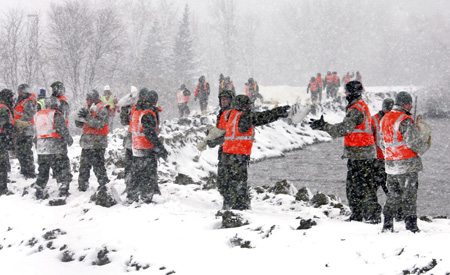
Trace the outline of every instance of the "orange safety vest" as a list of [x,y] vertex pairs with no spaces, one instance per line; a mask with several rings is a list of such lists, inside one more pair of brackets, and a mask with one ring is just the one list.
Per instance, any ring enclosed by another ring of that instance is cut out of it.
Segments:
[[[103,128],[99,129],[93,128],[95,127],[91,127],[86,123],[84,123],[83,127],[83,131],[85,134],[100,135],[106,135],[108,134],[109,126],[107,123]],[[97,110],[95,111],[91,110],[91,115],[95,118],[97,117],[99,112],[109,104],[107,104],[102,102],[98,102],[100,103],[96,104]],[[87,106],[85,107],[89,109],[89,106]]]
[[154,145],[147,139],[143,130],[143,126],[141,122],[142,118],[145,114],[150,113],[154,116],[157,122],[156,129],[157,133],[159,130],[159,123],[156,115],[153,111],[149,110],[135,110],[133,106],[133,109],[131,115],[131,122],[130,126],[132,135],[132,148],[135,149],[150,149],[154,148]]
[[178,103],[181,104],[179,103],[184,103],[188,102],[190,98],[189,96],[185,96],[183,92],[185,91],[183,90],[181,90],[177,92]]
[[223,112],[219,120],[216,124],[216,127],[223,130],[226,130],[226,124],[228,121],[231,110],[227,110]]
[[361,99],[354,104],[349,108],[347,112],[354,108],[358,109],[360,112],[364,114],[364,122],[356,127],[352,132],[344,136],[344,144],[347,146],[356,147],[369,146],[375,144],[372,128],[371,117],[369,109],[366,103]]
[[225,125],[226,134],[225,135],[225,141],[223,144],[223,153],[246,155],[250,155],[254,140],[255,132],[255,127],[253,126],[245,133],[240,133],[238,128],[239,120],[243,112],[235,110],[231,110],[229,118]]
[[31,95],[27,98],[23,100],[15,107],[14,112],[14,119],[18,119],[22,118],[24,110],[24,109],[26,102],[27,101],[31,100],[32,101],[36,104],[35,105],[37,104],[36,96],[33,94],[29,94]]
[[382,150],[381,147],[381,139],[380,135],[381,131],[380,126],[381,126],[381,122],[379,118],[379,114],[378,113],[372,117],[372,122],[374,129],[374,136],[376,147],[377,155],[377,159],[384,159],[384,155]]
[[[204,89],[207,96],[208,94],[207,86],[208,82],[205,81],[204,84]],[[199,87],[200,83],[198,83],[198,84],[195,91],[195,96],[198,96],[199,91]]]
[[418,156],[418,154],[413,151],[407,146],[399,129],[401,122],[407,119],[411,119],[413,123],[414,122],[413,118],[403,112],[395,110],[392,110],[384,116],[381,122],[381,127],[383,135],[383,140],[385,144],[385,160],[399,160],[406,159]]
[[317,82],[315,81],[310,81],[310,90],[313,91],[317,91],[318,89]]
[[333,75],[333,80],[334,84],[338,84],[339,82],[339,77],[337,75]]
[[63,96],[58,97],[58,100],[63,101],[67,103],[68,103],[68,101],[66,97],[64,96],[66,95],[61,95]]
[[323,88],[323,84],[322,79],[321,77],[316,77],[316,81],[319,87],[322,88]]
[[54,123],[54,119],[55,113],[58,113],[62,115],[61,112],[51,109],[45,109],[38,112],[37,112],[34,118],[34,122],[36,127],[36,131],[37,139],[50,138],[63,138],[56,132],[56,128]]
[[332,83],[334,78],[333,75],[327,75],[326,78],[326,82],[327,84],[331,84]]
[[351,78],[349,75],[345,75],[344,78],[344,82],[345,84],[349,82],[350,82]]
[[[2,108],[6,108],[8,110],[10,117],[10,123],[13,125],[15,125],[15,122],[11,113],[10,109],[5,105],[1,103],[0,104],[0,109]],[[4,132],[5,131],[1,128],[0,127],[0,132]]]

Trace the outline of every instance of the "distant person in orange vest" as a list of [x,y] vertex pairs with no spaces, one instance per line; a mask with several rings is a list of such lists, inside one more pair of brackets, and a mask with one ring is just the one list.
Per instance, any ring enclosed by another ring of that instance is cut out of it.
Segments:
[[0,196],[9,194],[9,191],[7,187],[8,179],[8,172],[10,172],[10,167],[9,156],[8,151],[14,149],[13,137],[14,133],[14,129],[15,123],[13,115],[14,100],[12,91],[8,89],[4,89],[0,91]]
[[158,176],[157,171],[158,161],[159,157],[167,161],[168,153],[158,136],[159,132],[160,119],[159,114],[160,110],[156,105],[158,101],[158,94],[154,91],[150,91],[146,88],[142,88],[139,93],[139,100],[131,112],[131,120],[130,125],[132,133],[133,158],[133,162],[131,179],[131,183],[127,190],[127,195],[128,203],[138,202],[140,200],[144,203],[151,203],[155,194],[161,194],[158,184]]
[[387,187],[389,191],[383,211],[384,217],[383,232],[394,230],[393,225],[393,220],[400,207],[404,216],[406,229],[414,233],[420,231],[417,224],[417,193],[419,184],[418,177],[418,173],[424,169],[419,155],[423,154],[431,147],[431,136],[428,136],[427,141],[422,139],[418,128],[410,112],[413,106],[412,98],[409,93],[402,91],[396,95],[394,108],[384,116],[381,122],[381,128],[382,148],[384,151],[385,163],[385,167],[387,175]]
[[110,117],[108,125],[109,132],[113,131],[114,129],[114,119],[116,115],[117,112],[120,112],[116,95],[111,92],[111,89],[109,85],[104,86],[104,92],[102,96],[101,97],[101,101],[109,105]]
[[220,189],[224,197],[223,209],[228,209],[245,210],[250,208],[250,197],[248,193],[247,178],[247,168],[250,160],[250,156],[255,136],[255,126],[265,125],[278,119],[287,117],[290,106],[284,106],[261,112],[251,112],[251,106],[252,102],[248,96],[244,95],[237,95],[233,101],[231,111],[227,113],[226,122],[224,126],[226,131],[223,146],[222,162],[225,167]]
[[109,109],[109,105],[101,101],[98,91],[92,90],[86,94],[87,105],[79,111],[78,118],[75,122],[76,126],[83,129],[83,133],[80,139],[80,144],[82,148],[80,162],[78,184],[78,191],[85,192],[89,186],[90,171],[92,167],[97,179],[99,186],[96,193],[92,198],[96,204],[106,207],[114,205],[115,201],[108,192],[106,185],[109,181],[106,170],[105,163],[105,152],[108,145],[108,123],[110,115]]
[[32,148],[34,143],[35,129],[32,120],[36,112],[37,97],[32,93],[30,93],[30,88],[28,84],[20,84],[18,87],[18,98],[14,110],[14,118],[16,125],[16,154],[20,164],[21,169],[20,173],[27,179],[36,177],[33,153]]
[[315,77],[311,77],[311,79],[307,87],[307,92],[308,94],[310,90],[311,92],[311,100],[312,104],[318,104],[319,102],[319,86],[317,82]]
[[249,78],[248,81],[248,91],[247,96],[251,99],[252,103],[252,107],[254,107],[254,104],[257,99],[259,99],[263,102],[264,101],[263,97],[259,92],[259,86],[257,82],[252,78]]
[[206,82],[205,78],[206,77],[202,76],[199,78],[199,82],[197,85],[195,92],[195,99],[196,101],[198,97],[199,98],[200,106],[201,111],[203,115],[207,114],[208,99],[209,97],[210,91],[210,87],[208,82]]
[[322,100],[322,94],[323,88],[325,85],[325,81],[322,79],[321,74],[322,73],[317,73],[316,80],[318,88],[319,102],[320,104]]
[[346,193],[350,208],[352,212],[349,221],[365,221],[371,223],[377,223],[381,222],[381,207],[378,203],[377,196],[373,179],[373,163],[376,156],[376,150],[369,108],[362,98],[361,95],[363,88],[362,84],[356,81],[350,81],[345,87],[345,93],[348,104],[346,108],[347,112],[343,122],[333,125],[325,122],[322,115],[320,119],[312,119],[310,123],[312,129],[325,131],[334,138],[340,137],[344,136],[344,151],[343,158],[348,158],[347,167]]
[[328,71],[326,76],[324,80],[326,91],[327,98],[332,98],[333,86],[334,76],[330,73],[332,72]]
[[66,197],[69,196],[69,188],[72,180],[72,176],[68,154],[67,146],[73,145],[73,140],[63,117],[59,110],[60,102],[56,97],[50,97],[45,99],[45,106],[48,108],[38,111],[33,119],[36,127],[36,148],[38,156],[38,171],[39,171],[35,185],[36,192],[35,195],[38,200],[46,199],[48,195],[46,187],[49,177],[50,167],[54,172],[59,188],[59,200],[51,200],[49,205],[56,205],[65,204]]
[[224,75],[221,73],[219,77],[219,94],[222,91],[226,90],[225,79]]
[[63,83],[59,81],[57,81],[51,84],[52,91],[52,95],[50,96],[56,97],[60,102],[60,110],[64,118],[67,125],[69,125],[68,116],[69,118],[70,107],[67,99],[65,95],[65,87]]
[[340,86],[341,86],[340,82],[340,78],[338,77],[337,72],[334,72],[332,73],[333,77],[332,94],[332,98],[337,98],[337,94]]
[[361,82],[362,84],[362,77],[359,71],[357,71],[356,74],[356,79],[354,80]]
[[344,86],[344,88],[346,84],[351,81],[351,80],[354,76],[354,74],[353,72],[351,76],[349,72],[348,72],[343,76],[342,81],[342,82]]
[[189,107],[188,104],[190,98],[191,92],[186,88],[185,84],[182,84],[177,92],[177,98],[179,113],[180,118],[188,117],[190,113]]
[[232,91],[235,95],[235,88],[233,83],[230,77],[231,76],[227,76],[225,79],[225,89],[223,90]]

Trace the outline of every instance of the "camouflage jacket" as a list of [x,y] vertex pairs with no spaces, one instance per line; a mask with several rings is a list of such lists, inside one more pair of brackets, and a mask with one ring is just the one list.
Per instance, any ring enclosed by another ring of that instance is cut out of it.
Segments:
[[[417,128],[410,119],[406,119],[399,125],[399,130],[402,135],[405,142],[409,149],[420,155],[424,154],[430,147],[429,143],[421,139],[419,132]],[[419,172],[423,170],[422,162],[420,156],[415,157],[401,160],[385,160],[386,169],[386,173],[395,175],[415,172]],[[395,105],[393,109],[403,112],[411,116],[409,112],[403,108],[399,106]],[[382,141],[381,146],[382,150],[385,151],[384,145]],[[380,133],[381,139],[383,142],[383,133]]]
[[[348,104],[346,108],[347,113],[342,122],[337,124],[330,124],[326,123],[323,130],[330,134],[333,138],[342,137],[352,132],[356,127],[364,122],[364,114],[355,108],[348,109],[358,101],[362,99],[360,96]],[[359,160],[376,158],[376,148],[374,144],[369,146],[354,147],[348,146],[344,146],[344,152],[342,158],[356,159]]]
[[131,132],[128,131],[129,123],[131,119],[131,112],[132,106],[123,106],[125,107],[121,107],[120,117],[120,121],[123,126],[126,126],[127,132],[126,136],[124,137],[123,146],[127,149],[132,149],[132,136]]
[[[108,135],[97,135],[82,133],[80,140],[80,146],[84,149],[98,149],[107,148],[108,144]],[[87,124],[91,127],[98,129],[102,128],[108,124],[110,115],[109,114],[109,106],[107,106],[101,110],[96,117],[92,116],[90,112],[86,117]],[[75,121],[76,126],[83,129],[84,124],[83,122]]]
[[56,131],[63,139],[57,138],[47,138],[37,139],[36,147],[38,155],[57,154],[67,154],[67,144],[72,144],[73,140],[69,132],[69,130],[65,122],[63,115],[60,114],[55,112],[54,121]]
[[[30,122],[34,116],[36,112],[36,104],[31,100],[27,100],[24,106],[23,115],[20,119],[21,121],[25,121]],[[18,134],[22,134],[26,136],[34,136],[35,134],[35,129],[34,125],[30,124],[27,128],[25,128],[23,132]],[[16,106],[25,99],[31,96],[28,92],[19,97],[16,102]]]
[[6,108],[1,108],[0,111],[0,128],[3,129],[3,132],[0,132],[0,150],[7,150],[13,147],[12,140],[12,136],[14,128],[15,127],[11,124],[11,120],[10,113]]

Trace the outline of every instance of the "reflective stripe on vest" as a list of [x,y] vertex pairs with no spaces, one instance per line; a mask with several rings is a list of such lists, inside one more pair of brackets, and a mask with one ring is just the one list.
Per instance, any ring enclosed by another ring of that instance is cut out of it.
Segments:
[[45,109],[36,113],[34,120],[36,127],[36,131],[37,139],[50,138],[62,138],[57,132],[54,123],[54,117],[56,112],[60,114],[62,114],[60,112],[52,109]]
[[150,113],[155,117],[156,123],[156,130],[158,133],[159,129],[159,123],[156,115],[153,111],[149,110],[133,110],[131,116],[132,118],[130,128],[131,128],[132,138],[132,148],[135,149],[145,150],[146,149],[150,149],[154,148],[154,145],[146,138],[143,127],[142,122],[142,118],[145,114]]
[[317,83],[320,88],[324,87],[323,86],[322,78],[321,77],[317,77],[316,80]]
[[231,110],[230,116],[228,121],[226,124],[226,128],[225,141],[223,144],[223,153],[235,154],[250,155],[254,140],[255,132],[253,125],[246,133],[240,133],[238,127],[240,118],[243,112],[235,110]]
[[313,91],[317,91],[318,89],[318,87],[316,81],[310,81],[310,90]]
[[183,90],[181,90],[177,92],[177,97],[179,105],[180,103],[184,103],[188,102],[190,98],[189,96],[185,96],[183,92],[185,91]]
[[372,130],[371,118],[369,109],[367,105],[363,100],[359,100],[353,105],[349,108],[347,112],[348,112],[353,108],[357,108],[360,112],[364,114],[364,122],[356,127],[352,132],[344,136],[344,144],[347,146],[358,147],[365,146],[374,145],[375,143]]
[[227,110],[223,112],[219,120],[216,125],[217,125],[217,128],[224,130],[226,130],[226,124],[228,121],[231,110]]
[[380,129],[381,122],[379,118],[379,114],[377,114],[372,117],[375,134],[374,136],[376,145],[377,157],[379,159],[384,159],[384,155],[382,150],[381,147],[381,137],[380,135],[381,131],[381,127]]
[[37,104],[39,104],[41,109],[42,110],[46,109],[45,106],[45,98],[40,99],[38,102],[37,100]]
[[[30,101],[30,100],[34,102],[36,106],[37,101],[35,99],[36,98],[34,94],[31,94],[29,97],[23,100],[15,107],[14,112],[14,119],[18,119],[22,118],[26,101]],[[34,98],[33,97],[34,95]]]
[[[11,113],[10,109],[5,105],[1,103],[0,104],[0,109],[2,108],[6,108],[8,110],[10,119],[10,124],[15,125],[15,122]],[[4,132],[5,131],[1,128],[0,127],[0,132]]]
[[[108,134],[109,126],[107,123],[103,128],[99,129],[93,128],[95,127],[91,127],[86,123],[84,123],[83,127],[83,131],[85,134],[100,135],[106,135]],[[101,110],[107,106],[108,105],[102,102],[100,102],[96,104],[96,109],[95,111],[91,110],[90,112],[93,117],[96,118]],[[90,109],[89,106],[86,106],[86,108]]]
[[331,84],[332,83],[334,78],[333,75],[327,75],[326,78],[326,82],[327,84]]
[[406,141],[403,140],[403,136],[399,130],[401,122],[407,119],[414,121],[412,117],[402,112],[396,110],[392,110],[392,111],[386,114],[381,121],[381,125],[385,147],[385,160],[399,160],[406,159],[418,156],[418,154],[413,151],[407,146]]
[[115,95],[113,94],[111,94],[107,100],[105,95],[102,95],[101,97],[101,101],[109,105],[111,110],[115,108],[114,100],[115,102]]

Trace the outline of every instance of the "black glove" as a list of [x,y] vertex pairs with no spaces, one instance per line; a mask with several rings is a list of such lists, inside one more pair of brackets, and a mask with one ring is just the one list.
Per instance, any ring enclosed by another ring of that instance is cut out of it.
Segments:
[[165,146],[160,146],[162,147],[159,147],[157,151],[158,157],[159,158],[161,158],[167,161],[168,155],[168,151],[163,147]]
[[323,115],[321,115],[321,118],[319,120],[315,119],[311,119],[309,123],[311,128],[314,130],[323,130],[326,123],[324,120]]
[[289,112],[288,111],[291,107],[287,105],[285,106],[277,107],[276,106],[275,111],[277,114],[278,118],[285,118],[289,116]]
[[78,112],[78,116],[81,118],[86,118],[89,113],[89,110],[85,108],[83,108]]
[[219,144],[214,140],[207,140],[206,142],[208,146],[208,147],[213,148]]

